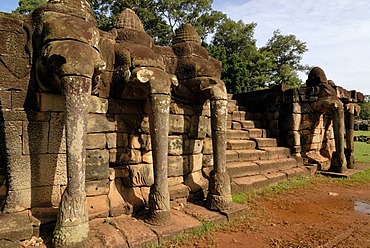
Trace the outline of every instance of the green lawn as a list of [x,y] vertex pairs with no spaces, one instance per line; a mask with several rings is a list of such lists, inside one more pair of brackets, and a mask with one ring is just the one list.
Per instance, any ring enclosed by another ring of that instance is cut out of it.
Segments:
[[[370,144],[368,144],[364,142],[356,142],[354,143],[355,147],[355,161],[358,162],[369,162],[370,164]],[[354,131],[354,135],[357,136],[363,135],[364,136],[370,136],[370,131]]]

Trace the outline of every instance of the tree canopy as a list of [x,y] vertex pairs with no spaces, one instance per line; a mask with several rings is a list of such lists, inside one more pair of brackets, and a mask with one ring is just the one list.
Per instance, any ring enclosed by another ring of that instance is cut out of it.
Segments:
[[[164,45],[171,44],[175,29],[183,23],[189,23],[194,26],[202,39],[204,46],[208,48],[211,55],[223,62],[222,77],[230,93],[236,93],[257,90],[280,84],[287,84],[296,87],[303,83],[298,76],[297,72],[307,72],[309,67],[301,64],[302,56],[307,50],[306,43],[297,39],[295,35],[284,35],[277,29],[264,47],[257,48],[254,33],[257,23],[251,23],[247,24],[242,21],[235,21],[227,17],[224,13],[212,9],[213,0],[88,0],[95,14],[99,27],[103,30],[110,30],[113,26],[117,17],[125,7],[133,9],[142,21],[146,32],[152,36],[157,44]],[[39,3],[44,3],[48,0],[19,0],[19,7],[13,12],[19,14],[29,14]]]

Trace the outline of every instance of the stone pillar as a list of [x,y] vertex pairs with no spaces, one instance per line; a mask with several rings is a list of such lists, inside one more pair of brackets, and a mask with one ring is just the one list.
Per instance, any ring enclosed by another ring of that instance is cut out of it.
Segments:
[[88,109],[88,101],[91,90],[91,79],[85,77],[73,76],[66,76],[62,78],[66,100],[66,119],[65,117],[66,131],[67,161],[67,186],[63,194],[59,207],[59,211],[56,226],[54,232],[54,243],[55,247],[84,247],[89,232],[88,215],[86,207],[85,180],[86,158],[86,140]]
[[[210,174],[209,189],[205,205],[209,210],[224,211],[231,208],[232,204],[231,192],[230,177],[226,170],[226,151],[227,109],[226,91],[223,95],[222,90],[218,97],[211,94],[211,118],[212,140],[213,146],[214,168]],[[218,91],[210,90],[214,93]],[[219,88],[216,85],[215,88]]]
[[347,161],[347,167],[352,169],[356,166],[354,166],[355,162],[354,157],[354,125],[355,107],[355,103],[347,103],[345,106],[345,132],[346,146],[345,153]]
[[334,111],[333,109],[332,116],[334,133],[335,143],[335,147],[336,151],[332,158],[331,164],[329,170],[330,171],[332,172],[345,173],[347,169],[347,164],[346,159],[344,153],[344,114],[343,104],[338,100],[335,105],[336,105],[336,107]]
[[154,172],[154,184],[150,187],[149,202],[149,216],[146,221],[150,224],[157,225],[166,225],[170,223],[170,200],[168,186],[168,162],[167,164],[168,156],[168,144],[169,122],[169,109],[171,98],[169,94],[152,94],[149,95],[150,107],[150,114],[149,119],[152,148]]

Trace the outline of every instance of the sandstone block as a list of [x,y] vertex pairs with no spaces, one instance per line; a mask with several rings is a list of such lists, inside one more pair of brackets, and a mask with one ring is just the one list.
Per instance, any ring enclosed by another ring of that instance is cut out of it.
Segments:
[[11,93],[11,105],[13,110],[23,110],[27,95],[27,91],[16,90],[12,90]]
[[183,176],[178,176],[176,177],[169,177],[168,180],[168,185],[171,186],[183,183],[184,181],[184,180]]
[[107,218],[105,217],[109,216],[109,203],[108,196],[106,195],[100,195],[102,196],[86,197],[87,201],[87,207],[89,218],[90,220],[96,218]]
[[108,195],[109,191],[109,179],[104,179],[106,180],[88,181],[86,181],[85,186],[85,191],[87,196],[93,196]]
[[64,113],[51,113],[50,128],[49,136],[48,153],[66,153],[66,145],[65,126],[65,122]]
[[203,154],[197,154],[195,155],[190,155],[189,158],[189,166],[190,172],[195,172],[201,170],[203,163]]
[[[6,121],[4,122],[5,136],[5,141],[0,141],[6,148],[6,151],[8,155],[22,155],[22,140],[21,138],[23,134],[23,123],[20,121]],[[5,142],[6,141],[5,145],[3,142]]]
[[0,94],[1,107],[3,111],[9,109],[11,109],[11,91],[2,91],[1,89]]
[[128,147],[129,141],[129,135],[126,133],[107,133],[106,136],[107,146],[109,149],[113,148],[117,148]]
[[139,164],[135,165],[130,165],[129,168],[133,187],[140,186],[151,186],[154,182],[154,178],[153,165],[151,164]]
[[136,115],[142,113],[143,113],[143,102],[141,101],[118,100],[116,100],[118,99],[109,99],[109,113],[118,114],[127,114]]
[[128,213],[128,210],[127,205],[122,196],[118,191],[116,187],[115,181],[110,181],[108,198],[109,202],[109,204],[110,216],[114,216],[113,217]]
[[212,140],[211,138],[205,138],[203,141],[203,149],[202,153],[205,154],[207,154],[208,155],[213,153],[213,149]]
[[108,100],[106,99],[91,95],[89,99],[89,104],[88,109],[89,113],[106,114],[108,111]]
[[175,102],[171,102],[170,107],[170,113],[174,115],[183,115],[190,116],[194,115],[194,109],[192,107],[179,103]]
[[210,131],[210,122],[208,117],[202,116],[192,116],[190,129],[189,133],[189,137],[192,138],[201,139],[206,138],[207,134],[209,135]]
[[125,148],[118,148],[120,149],[110,150],[110,161],[111,163],[115,163],[120,165],[127,164],[134,164],[141,163],[142,161],[142,157],[141,152],[140,150]]
[[112,132],[116,131],[116,122],[112,116],[108,116],[104,114],[89,114],[87,126],[87,132],[90,133]]
[[190,139],[189,142],[189,152],[187,153],[192,154],[198,154],[202,153],[203,147],[203,140],[197,139]]
[[87,136],[87,140],[86,149],[104,149],[106,146],[106,135],[103,133],[98,133],[96,134],[88,134]]
[[169,136],[168,139],[168,144],[169,142],[168,149],[168,153],[171,155],[180,155],[185,154],[185,151],[189,149],[187,149],[188,141],[186,137],[187,136]]
[[208,180],[204,178],[201,171],[198,171],[193,173],[187,174],[184,178],[184,184],[190,187],[191,191],[192,192],[196,192],[202,189],[205,191],[207,190],[208,186]]
[[143,151],[142,154],[142,162],[145,163],[149,164],[153,164],[153,160],[152,151]]
[[142,209],[145,205],[145,201],[142,194],[140,187],[133,187],[127,188],[129,187],[123,187],[122,190],[122,195],[125,201],[132,205],[135,213],[138,210]]
[[45,112],[49,111],[58,112],[63,112],[65,109],[65,98],[63,95],[59,94],[54,94],[48,93],[42,92],[44,93],[38,93],[38,97],[39,101],[40,111]]
[[189,173],[189,160],[188,156],[168,156],[168,177],[175,177],[182,176]]
[[172,134],[181,134],[188,133],[190,129],[191,120],[190,116],[178,115],[170,114],[169,121],[169,126],[170,128],[169,133]]
[[213,155],[203,155],[203,159],[202,157],[203,162],[201,163],[203,163],[203,167],[213,167],[214,164],[213,159]]
[[86,153],[86,180],[98,180],[105,179],[109,178],[109,152],[106,150],[87,150]]
[[48,122],[23,122],[23,154],[34,154],[47,153],[48,149],[49,124]]

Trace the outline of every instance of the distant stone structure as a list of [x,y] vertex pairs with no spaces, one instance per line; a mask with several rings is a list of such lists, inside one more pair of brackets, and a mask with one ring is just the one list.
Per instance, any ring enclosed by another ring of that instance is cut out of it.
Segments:
[[278,138],[280,145],[290,147],[294,155],[302,157],[307,165],[312,164],[318,165],[320,169],[343,173],[348,168],[354,168],[354,160],[353,156],[354,146],[353,142],[354,116],[359,114],[360,108],[357,103],[364,100],[363,94],[355,91],[348,91],[339,86],[335,86],[334,82],[326,79],[324,71],[320,67],[315,67],[310,72],[305,86],[298,89],[291,89],[286,86],[277,86],[271,89],[248,93],[235,95],[234,97],[241,105],[245,107],[250,119],[260,121],[263,127],[269,129],[271,135]]

